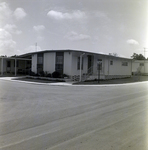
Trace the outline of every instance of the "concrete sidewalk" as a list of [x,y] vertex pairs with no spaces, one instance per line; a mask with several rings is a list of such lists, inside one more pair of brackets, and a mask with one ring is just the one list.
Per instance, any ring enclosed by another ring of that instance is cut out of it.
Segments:
[[98,84],[126,84],[133,83],[137,83],[145,81],[148,81],[148,76],[133,76],[129,78],[116,79],[112,79],[99,81],[99,83],[98,83],[97,79],[96,81],[88,81],[77,83],[74,84],[78,84],[81,85],[79,84],[88,85],[94,84],[92,85],[96,84],[94,85]]
[[32,84],[45,85],[57,85],[61,86],[65,85],[68,86],[73,84],[73,82],[51,82],[53,81],[49,82],[45,81],[46,82],[40,82],[40,79],[37,83],[37,81],[32,81],[34,80],[30,81],[32,80],[28,81],[23,80],[24,77],[0,77],[0,80],[10,81],[17,82],[28,83]]
[[91,81],[78,83],[72,82],[59,82],[45,81],[37,80],[39,81],[29,80],[25,80],[22,78],[26,78],[21,76],[22,77],[0,77],[1,80],[11,81],[15,82],[19,82],[31,84],[43,85],[60,86],[114,86],[127,85],[131,85],[136,84],[136,85],[140,83],[144,83],[148,82],[148,76],[141,76],[137,78],[133,77],[124,79],[116,79],[101,81],[98,83],[98,81]]

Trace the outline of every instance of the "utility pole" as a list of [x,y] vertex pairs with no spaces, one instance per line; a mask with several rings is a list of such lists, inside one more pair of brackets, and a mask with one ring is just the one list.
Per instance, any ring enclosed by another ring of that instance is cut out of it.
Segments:
[[36,51],[37,53],[37,41],[35,44]]
[[144,56],[146,59],[145,53],[148,52],[146,49],[148,49],[148,48],[145,48],[144,46]]

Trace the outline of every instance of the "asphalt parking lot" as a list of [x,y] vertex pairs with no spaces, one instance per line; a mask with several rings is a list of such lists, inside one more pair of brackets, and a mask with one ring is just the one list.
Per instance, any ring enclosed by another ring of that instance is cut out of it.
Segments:
[[41,84],[42,85],[24,83],[13,81],[0,80],[0,150],[46,150],[44,149],[53,150],[108,150],[148,150],[148,119],[147,121],[148,113],[148,83],[145,82],[134,84],[114,86],[80,86],[82,85],[74,86],[53,86]]

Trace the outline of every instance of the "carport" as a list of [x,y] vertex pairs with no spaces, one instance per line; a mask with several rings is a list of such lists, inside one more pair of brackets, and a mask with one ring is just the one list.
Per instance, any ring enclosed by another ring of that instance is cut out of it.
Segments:
[[[1,59],[0,63],[2,64],[0,66],[1,70],[0,68],[1,76],[3,76],[5,71],[6,71],[7,66],[6,62],[9,61],[13,60],[14,64],[14,68],[13,66],[14,70],[14,74],[16,77],[17,73],[17,61],[22,60],[20,61],[24,61],[24,65],[25,69],[27,65],[26,63],[27,61],[31,61],[32,60],[27,58],[13,57],[0,57],[0,61]],[[20,69],[22,69],[21,67]]]

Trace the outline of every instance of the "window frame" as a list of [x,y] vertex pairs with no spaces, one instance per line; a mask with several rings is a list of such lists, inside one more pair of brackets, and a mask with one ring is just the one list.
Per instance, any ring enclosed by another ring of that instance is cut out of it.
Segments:
[[110,60],[110,65],[113,65],[113,60]]
[[139,63],[139,66],[144,66],[144,63]]
[[122,66],[128,66],[128,62],[127,61],[123,61],[122,64]]

